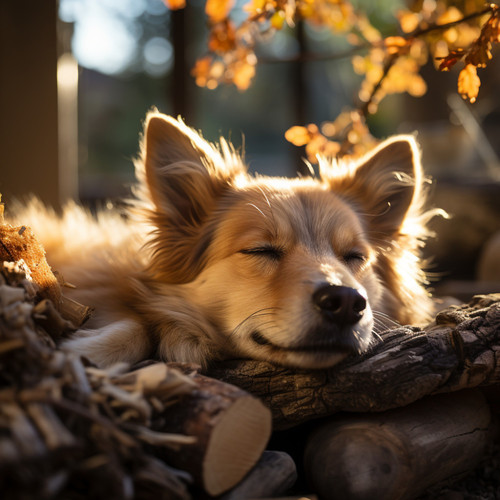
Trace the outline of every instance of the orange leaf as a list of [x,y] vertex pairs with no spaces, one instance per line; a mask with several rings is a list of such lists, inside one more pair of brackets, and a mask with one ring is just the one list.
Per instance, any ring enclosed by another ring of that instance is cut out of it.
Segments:
[[473,44],[465,60],[466,62],[471,64],[477,67],[485,67],[489,61],[493,57],[490,50],[491,46],[490,42],[486,42],[480,43],[479,42]]
[[197,85],[201,87],[207,86],[207,84],[210,80],[210,73],[213,62],[213,58],[210,56],[206,56],[197,60],[191,72],[191,73],[195,78]]
[[294,126],[285,131],[285,136],[286,140],[297,146],[303,146],[309,142],[311,137],[309,132],[307,128],[302,126]]
[[234,75],[232,79],[233,82],[240,91],[246,90],[250,85],[252,79],[255,75],[255,65],[251,64],[246,61],[237,61],[233,67]]
[[459,48],[460,49],[452,50],[447,56],[441,57],[436,57],[437,60],[441,60],[441,62],[438,69],[441,71],[448,71],[463,57],[465,53],[463,49]]
[[186,4],[186,0],[163,0],[167,7],[172,10],[178,10],[184,8]]
[[228,52],[236,48],[236,30],[233,23],[229,20],[224,21],[213,25],[210,33],[208,45],[210,51],[222,53]]
[[384,39],[384,43],[386,47],[389,54],[396,54],[403,51],[402,49],[408,46],[408,41],[404,38],[400,36],[390,36]]
[[479,89],[481,83],[480,79],[477,75],[477,68],[471,64],[467,64],[461,71],[458,77],[458,91],[464,99],[469,99],[471,103],[474,103],[477,97]]
[[224,20],[228,17],[229,13],[233,6],[235,0],[207,0],[205,8],[205,11],[211,22],[215,23],[220,22]]
[[418,28],[420,21],[420,16],[416,13],[409,11],[404,10],[400,10],[397,15],[402,31],[406,33],[410,33]]
[[449,57],[443,57],[438,69],[441,71],[448,71],[457,63],[459,59],[456,57],[451,57],[447,56]]

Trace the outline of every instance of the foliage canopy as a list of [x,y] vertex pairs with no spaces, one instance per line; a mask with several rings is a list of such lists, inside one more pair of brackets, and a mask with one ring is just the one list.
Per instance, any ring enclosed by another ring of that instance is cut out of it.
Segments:
[[[358,93],[359,105],[343,111],[334,120],[321,125],[293,126],[285,134],[286,139],[297,146],[305,146],[309,161],[316,163],[318,154],[332,156],[359,155],[372,147],[376,140],[370,133],[366,123],[367,116],[376,112],[379,104],[386,95],[405,92],[418,98],[427,92],[427,85],[419,71],[431,58],[438,71],[448,71],[458,64],[464,65],[458,75],[457,86],[460,95],[472,103],[477,99],[481,82],[477,69],[486,66],[492,58],[492,46],[500,40],[500,7],[495,3],[485,4],[483,0],[411,0],[408,7],[396,13],[400,33],[383,36],[366,15],[354,6],[351,0],[249,0],[245,7],[245,19],[236,23],[230,14],[235,7],[235,0],[206,0],[205,8],[210,30],[207,52],[197,60],[192,73],[198,85],[212,90],[222,83],[233,84],[242,92],[250,86],[259,61],[256,46],[262,35],[271,36],[286,26],[293,27],[299,22],[303,21],[344,36],[351,46],[349,53],[354,71],[363,77]],[[163,0],[171,10],[183,8],[186,0]]]

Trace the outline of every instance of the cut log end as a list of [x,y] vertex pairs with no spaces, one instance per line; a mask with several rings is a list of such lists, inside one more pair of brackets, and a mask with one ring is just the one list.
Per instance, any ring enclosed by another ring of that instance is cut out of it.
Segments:
[[327,433],[319,433],[310,441],[306,456],[309,478],[315,489],[328,499],[367,500],[373,498],[395,498],[395,494],[404,486],[405,478],[410,476],[411,467],[408,462],[410,459],[407,451],[397,436],[377,427],[363,422],[344,425],[338,428],[329,429]]
[[263,452],[271,433],[271,415],[268,409],[257,399],[249,396],[238,399],[224,414],[217,424],[210,437],[203,466],[203,481],[207,492],[212,495],[218,495],[232,487],[240,481],[257,462]]
[[[218,500],[233,500],[252,499],[275,498],[287,493],[297,480],[297,471],[295,463],[291,456],[286,453],[278,451],[265,451],[256,465],[235,488],[218,498]],[[288,500],[293,500],[290,496]]]
[[423,399],[406,407],[378,414],[344,416],[327,422],[314,431],[307,445],[304,459],[306,472],[310,483],[323,500],[370,500],[374,498],[382,498],[386,500],[399,500],[415,498],[429,487],[447,479],[460,477],[468,473],[478,464],[495,429],[487,403],[481,393],[474,391],[463,391],[458,393],[435,396]]

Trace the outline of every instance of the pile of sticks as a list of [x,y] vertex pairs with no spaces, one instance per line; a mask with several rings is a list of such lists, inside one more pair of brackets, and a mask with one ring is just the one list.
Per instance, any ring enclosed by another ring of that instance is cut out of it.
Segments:
[[57,348],[57,342],[80,327],[90,312],[87,308],[65,298],[45,262],[43,250],[29,229],[0,225],[0,489],[3,498],[103,498],[124,499],[141,498],[190,499],[195,491],[218,495],[234,487],[254,466],[262,455],[271,431],[271,413],[258,399],[232,385],[202,376],[193,365],[146,362],[136,368],[120,363],[105,370],[97,368],[75,354]]
[[142,381],[150,366],[129,374],[126,366],[117,366],[107,371],[84,365],[80,357],[56,349],[51,332],[61,332],[61,325],[71,326],[54,308],[48,313],[47,302],[34,303],[37,287],[25,278],[21,267],[3,265],[0,276],[0,457],[0,488],[3,498],[49,498],[63,494],[76,498],[131,498],[146,492],[159,498],[189,499],[185,483],[189,477],[158,459],[150,449],[168,447],[173,449],[193,441],[193,437],[151,431],[150,426],[156,415],[166,412],[169,405],[181,396],[190,393],[195,385],[190,378],[163,365],[163,372],[153,388]]

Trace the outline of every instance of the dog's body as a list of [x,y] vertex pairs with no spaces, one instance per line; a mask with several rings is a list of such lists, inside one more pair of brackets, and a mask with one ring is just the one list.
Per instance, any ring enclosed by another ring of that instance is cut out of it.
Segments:
[[99,214],[97,221],[76,206],[68,207],[61,220],[35,204],[18,216],[20,223],[32,225],[46,249],[48,261],[76,289],[70,291],[77,300],[96,309],[86,328],[64,343],[103,367],[118,361],[134,363],[153,355],[172,361],[191,361],[205,365],[212,360],[231,357],[249,357],[297,367],[320,368],[333,365],[351,352],[362,352],[369,345],[377,318],[387,316],[400,323],[423,323],[432,312],[432,303],[423,286],[424,278],[419,255],[430,213],[423,213],[422,175],[417,147],[412,136],[400,136],[388,141],[356,165],[339,165],[322,159],[319,178],[286,179],[248,176],[241,159],[224,140],[217,149],[179,121],[153,112],[146,119],[142,157],[137,161],[138,183],[137,200],[126,218],[112,212]]

